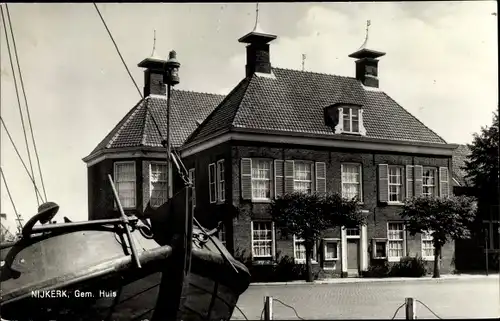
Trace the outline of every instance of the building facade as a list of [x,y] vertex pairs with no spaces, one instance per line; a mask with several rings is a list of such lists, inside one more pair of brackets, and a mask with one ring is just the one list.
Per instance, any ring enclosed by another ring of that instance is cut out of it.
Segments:
[[[428,234],[412,236],[408,233],[399,214],[405,198],[424,194],[444,197],[452,193],[452,154],[457,145],[449,144],[409,113],[379,88],[378,61],[385,53],[369,49],[366,44],[349,56],[355,59],[355,78],[271,67],[270,43],[276,36],[255,30],[238,40],[247,44],[246,76],[226,97],[175,90],[172,99],[174,120],[172,127],[176,149],[181,156],[195,187],[195,216],[210,229],[221,219],[223,227],[219,235],[231,252],[246,252],[256,264],[272,264],[278,255],[293,257],[297,263],[305,263],[305,249],[302,240],[281,234],[268,213],[269,205],[273,198],[292,191],[315,192],[337,192],[346,197],[358,197],[367,216],[367,224],[354,228],[340,228],[327,231],[316,243],[314,251],[315,267],[330,275],[357,276],[371,265],[386,261],[397,262],[404,256],[420,256],[430,262],[434,259],[432,241]],[[145,96],[85,160],[89,167],[89,219],[106,217],[116,212],[105,175],[113,174],[122,201],[130,211],[142,216],[147,206],[156,206],[166,201],[165,167],[161,161],[165,157],[158,132],[165,132],[164,96],[145,92]],[[453,270],[454,245],[450,242],[442,250],[442,272]],[[213,215],[213,209],[221,205],[238,209],[229,215]],[[156,69],[148,65],[144,87],[151,88],[150,81]],[[152,118],[160,119],[159,130],[155,132]],[[181,188],[174,182],[173,190]],[[191,115],[202,115],[199,120]]]

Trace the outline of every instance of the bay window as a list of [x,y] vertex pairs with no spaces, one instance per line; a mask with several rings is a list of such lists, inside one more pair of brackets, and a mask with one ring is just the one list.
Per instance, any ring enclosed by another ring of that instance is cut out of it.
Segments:
[[[136,170],[134,161],[126,162],[114,162],[114,182],[119,198],[121,204],[123,208],[136,208]],[[116,201],[115,203],[115,208],[117,208]]]

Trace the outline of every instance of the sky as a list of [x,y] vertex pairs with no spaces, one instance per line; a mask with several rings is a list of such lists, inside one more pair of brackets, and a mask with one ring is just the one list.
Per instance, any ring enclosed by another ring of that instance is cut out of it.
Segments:
[[[473,134],[491,123],[493,113],[498,105],[498,82],[497,1],[470,1],[464,2],[306,3],[263,3],[259,5],[259,23],[262,29],[279,37],[271,43],[271,62],[273,66],[301,70],[302,54],[306,55],[305,70],[354,77],[356,64],[348,55],[357,50],[364,41],[366,30],[366,20],[371,20],[368,45],[372,49],[387,52],[379,61],[380,88],[449,143],[470,143]],[[28,4],[11,3],[9,7],[39,158],[48,199],[60,204],[58,222],[64,215],[74,220],[86,220],[88,215],[87,194],[87,166],[82,160],[140,99],[117,54],[92,3]],[[165,56],[174,48],[181,64],[179,89],[213,93],[226,94],[245,76],[245,47],[236,40],[253,29],[255,21],[255,3],[208,4],[166,3],[131,4],[100,4],[99,7],[136,82],[143,88],[143,72],[136,64],[152,53],[154,29],[157,35],[156,48],[158,55]],[[31,182],[2,128],[0,162],[16,207],[26,221],[37,212],[37,203]],[[23,158],[27,163],[27,155],[3,26],[0,37],[1,53],[1,114]],[[6,225],[15,230],[14,211],[3,183],[1,189],[1,212],[8,214]],[[36,174],[36,180],[40,186],[40,175]]]

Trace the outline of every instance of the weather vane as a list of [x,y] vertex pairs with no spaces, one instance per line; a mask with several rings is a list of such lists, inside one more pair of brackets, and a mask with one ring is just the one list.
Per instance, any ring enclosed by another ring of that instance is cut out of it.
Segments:
[[305,69],[305,66],[306,54],[302,54],[302,71],[306,70]]
[[254,32],[257,29],[259,16],[259,4],[257,1],[256,6],[256,18],[254,28]]
[[366,34],[365,39],[361,47],[359,48],[363,48],[367,45],[369,34],[369,27],[371,24],[371,20],[367,20],[366,25]]
[[151,56],[154,57],[156,56],[156,29],[154,29],[154,37],[153,48]]

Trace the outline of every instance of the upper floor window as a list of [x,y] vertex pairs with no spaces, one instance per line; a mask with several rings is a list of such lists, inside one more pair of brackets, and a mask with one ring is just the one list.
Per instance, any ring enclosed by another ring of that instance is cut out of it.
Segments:
[[129,162],[114,162],[114,182],[119,198],[121,204],[123,208],[136,208],[136,170],[134,160]]
[[224,172],[225,174],[224,167],[224,159],[220,159],[222,160],[217,161],[217,188],[218,200],[221,201],[225,201],[225,183]]
[[341,170],[342,174],[341,178],[342,184],[342,196],[346,198],[351,199],[355,197],[360,201],[362,201],[362,181],[361,164],[341,164]]
[[189,180],[191,181],[192,185],[192,202],[193,210],[196,206],[196,195],[195,174],[195,170],[194,168],[190,168],[188,172]]
[[209,195],[210,203],[215,203],[216,201],[217,193],[216,174],[216,168],[214,163],[210,164],[209,165]]
[[388,166],[388,175],[389,197],[389,202],[396,202],[398,203],[403,201],[402,187],[403,177],[403,172],[402,167],[398,166]]
[[259,200],[265,200],[270,199],[271,195],[271,161],[267,160],[257,159],[252,159],[251,177],[252,193],[252,199]]
[[343,131],[343,132],[350,133],[359,133],[360,131],[360,120],[359,113],[360,115],[360,110],[361,109],[352,107],[348,108],[349,107],[344,107],[342,111]]
[[313,169],[312,171],[313,164],[310,162],[294,161],[294,190],[303,192],[308,193],[312,193],[312,183],[313,175],[312,176]]
[[157,207],[165,203],[168,199],[167,165],[166,163],[150,163],[150,203],[152,207]]
[[423,169],[422,180],[422,185],[423,189],[422,194],[427,196],[431,196],[436,195],[436,169],[434,168],[425,168]]

